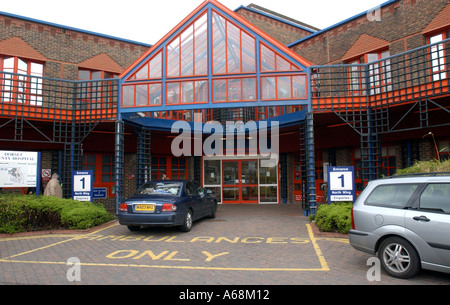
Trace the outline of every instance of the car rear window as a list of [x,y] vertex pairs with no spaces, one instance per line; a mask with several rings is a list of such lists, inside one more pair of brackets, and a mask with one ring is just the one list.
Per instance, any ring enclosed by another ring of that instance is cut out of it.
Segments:
[[147,195],[153,194],[164,195],[178,195],[181,188],[182,184],[181,182],[173,182],[170,181],[166,182],[150,182],[145,184],[140,188],[137,190],[136,194]]
[[366,205],[371,205],[388,207],[399,208],[404,208],[407,204],[411,197],[418,187],[418,184],[390,184],[388,185],[381,185],[375,188],[370,194],[367,198],[365,202]]
[[420,209],[432,212],[437,212],[450,213],[450,183],[434,183],[428,185],[422,193],[420,197]]

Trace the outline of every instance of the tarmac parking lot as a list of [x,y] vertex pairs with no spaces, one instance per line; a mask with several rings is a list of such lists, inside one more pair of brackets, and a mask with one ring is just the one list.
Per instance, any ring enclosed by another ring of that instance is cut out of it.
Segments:
[[176,228],[147,228],[134,233],[115,221],[89,231],[69,233],[65,231],[60,232],[7,235],[0,235],[0,284],[99,285],[121,284],[172,285],[338,285],[352,284],[359,285],[450,285],[450,275],[423,271],[415,278],[407,280],[394,279],[371,265],[371,256],[354,250],[344,236],[316,234],[298,205],[220,205],[215,219],[205,219],[195,223],[191,232],[183,233]]

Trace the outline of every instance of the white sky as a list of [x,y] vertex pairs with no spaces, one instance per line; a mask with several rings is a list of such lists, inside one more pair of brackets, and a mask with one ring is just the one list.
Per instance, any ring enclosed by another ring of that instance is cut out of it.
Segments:
[[[149,44],[154,44],[158,41],[205,0],[80,0],[68,2],[57,0],[22,0],[18,1],[0,0],[0,11],[10,13],[54,23]],[[250,2],[321,29],[325,28],[358,14],[373,8],[388,0],[238,0],[218,0],[233,11],[241,5],[247,6]]]

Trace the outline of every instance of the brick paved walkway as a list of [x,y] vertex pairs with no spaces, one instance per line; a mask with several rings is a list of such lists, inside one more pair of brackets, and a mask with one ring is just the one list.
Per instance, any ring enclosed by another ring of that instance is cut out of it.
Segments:
[[[158,284],[231,285],[235,284],[250,285],[347,284],[388,284],[403,285],[450,284],[450,277],[444,273],[424,272],[412,280],[395,279],[381,272],[381,282],[368,282],[366,275],[370,267],[365,265],[370,256],[355,250],[348,244],[348,239],[314,235],[308,221],[298,205],[248,205],[221,205],[215,219],[205,219],[197,222],[190,233],[182,233],[176,228],[150,228],[137,232],[132,232],[115,222],[94,230],[72,234],[65,232],[40,235],[21,234],[13,236],[0,236],[0,284]],[[66,263],[71,258],[76,258],[80,265],[75,267]],[[81,281],[69,282],[67,274],[70,278]]]

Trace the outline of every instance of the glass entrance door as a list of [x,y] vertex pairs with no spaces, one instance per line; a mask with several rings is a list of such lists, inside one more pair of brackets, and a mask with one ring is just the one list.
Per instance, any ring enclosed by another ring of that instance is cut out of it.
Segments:
[[223,160],[223,183],[222,187],[223,191],[223,203],[258,203],[258,160],[232,160],[234,161]]

